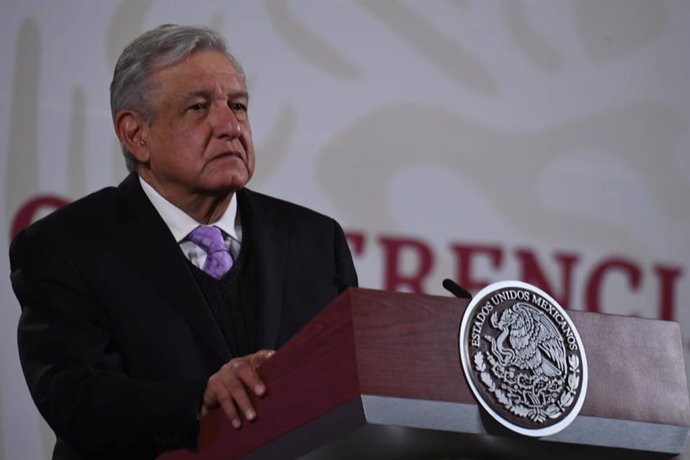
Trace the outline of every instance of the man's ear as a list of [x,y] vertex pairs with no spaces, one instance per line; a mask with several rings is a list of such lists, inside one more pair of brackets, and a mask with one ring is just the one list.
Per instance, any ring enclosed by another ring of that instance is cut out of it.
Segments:
[[115,120],[115,131],[120,141],[139,163],[146,163],[149,159],[149,148],[147,144],[149,125],[138,113],[130,110],[124,110],[117,113]]

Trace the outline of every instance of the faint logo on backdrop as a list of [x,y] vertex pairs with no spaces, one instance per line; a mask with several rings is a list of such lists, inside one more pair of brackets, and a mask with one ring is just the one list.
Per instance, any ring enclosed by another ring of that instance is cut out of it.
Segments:
[[[457,1],[435,6],[434,11],[409,2],[374,2],[363,0],[355,3],[396,39],[387,53],[415,56],[409,63],[410,73],[420,74],[413,87],[396,101],[369,109],[329,140],[318,160],[317,176],[324,192],[348,219],[385,229],[398,227],[390,205],[390,187],[402,172],[427,166],[458,176],[487,201],[493,212],[527,235],[552,241],[567,239],[602,248],[613,248],[622,253],[640,253],[647,232],[659,232],[658,221],[613,222],[593,213],[587,188],[575,187],[567,196],[543,191],[553,181],[568,179],[568,186],[582,185],[578,173],[571,160],[579,158],[584,166],[605,160],[622,174],[631,174],[640,184],[631,191],[629,181],[613,182],[610,175],[601,177],[599,200],[615,201],[620,193],[639,194],[665,219],[676,220],[678,215],[690,215],[690,202],[677,202],[678,193],[690,194],[675,147],[685,136],[688,126],[681,114],[659,100],[631,97],[606,104],[593,103],[590,112],[564,106],[560,116],[542,120],[532,128],[506,128],[502,110],[515,111],[515,103],[524,104],[525,119],[538,117],[543,107],[553,107],[560,93],[593,92],[599,89],[582,81],[580,88],[559,86],[564,74],[578,69],[577,54],[567,49],[568,43],[553,39],[551,24],[575,18],[573,33],[587,63],[607,77],[607,66],[643,52],[662,35],[668,22],[664,5],[615,0],[604,6],[590,2],[533,6],[529,2],[505,1],[496,9],[478,7],[478,3]],[[515,79],[500,61],[506,54],[490,52],[495,45],[464,39],[463,26],[480,15],[501,30],[516,62]],[[334,65],[329,65],[316,47],[308,48],[286,34],[286,42],[305,56],[311,50],[308,61],[332,74]],[[537,80],[546,82],[531,101],[521,96]],[[436,84],[449,83],[441,103],[433,103]],[[560,203],[548,203],[548,198],[584,205],[565,211]],[[454,209],[444,209],[442,214],[462,220]],[[406,187],[413,200],[417,189],[434,189],[433,187]],[[282,15],[280,22],[297,21],[292,15]],[[269,9],[290,9],[277,1]],[[341,50],[339,63],[349,56]],[[548,19],[537,20],[542,13],[549,13]],[[455,31],[441,25],[455,23]],[[353,177],[358,181],[356,191],[352,187]],[[625,10],[625,19],[615,12]]]
[[561,431],[573,421],[582,407],[587,390],[588,372],[585,351],[577,329],[563,308],[545,292],[529,284],[516,281],[505,281],[490,285],[479,292],[469,304],[462,319],[459,341],[462,366],[469,386],[483,408],[497,421],[514,432],[535,437],[551,435]]

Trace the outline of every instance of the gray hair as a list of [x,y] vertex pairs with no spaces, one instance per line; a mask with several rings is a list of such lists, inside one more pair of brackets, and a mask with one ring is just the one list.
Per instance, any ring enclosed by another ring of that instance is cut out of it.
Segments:
[[[125,47],[116,64],[110,90],[111,113],[114,122],[119,111],[127,109],[134,111],[140,115],[148,122],[153,121],[153,115],[147,97],[153,89],[152,74],[159,69],[179,62],[195,52],[207,50],[217,51],[226,55],[232,62],[244,81],[246,78],[242,67],[237,59],[228,52],[226,42],[220,34],[206,27],[200,26],[186,26],[167,24],[145,32]],[[132,172],[137,170],[137,161],[121,141],[122,150],[128,171]]]

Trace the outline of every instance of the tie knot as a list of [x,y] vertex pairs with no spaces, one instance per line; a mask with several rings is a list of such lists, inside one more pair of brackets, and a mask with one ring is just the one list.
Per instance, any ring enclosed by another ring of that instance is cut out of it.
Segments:
[[222,232],[218,227],[212,226],[199,226],[192,231],[189,235],[189,239],[203,249],[208,254],[209,254],[219,251],[227,251],[227,247],[223,238]]
[[199,226],[190,233],[188,238],[206,252],[207,256],[202,269],[204,271],[216,279],[220,279],[232,268],[233,260],[229,252],[220,229],[214,226]]

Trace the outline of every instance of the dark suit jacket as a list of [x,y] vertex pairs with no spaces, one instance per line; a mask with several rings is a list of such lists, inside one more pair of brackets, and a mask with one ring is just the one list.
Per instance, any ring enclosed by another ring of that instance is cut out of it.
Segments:
[[[12,286],[22,306],[18,337],[21,362],[32,395],[40,411],[58,436],[54,459],[98,458],[151,458],[164,449],[193,444],[198,430],[197,412],[208,376],[233,357],[175,239],[143,192],[136,176],[132,174],[116,188],[109,187],[75,202],[27,228],[16,237],[10,249]],[[334,276],[354,287],[358,280],[342,230],[336,221],[302,207],[244,189],[236,193],[244,228],[251,232],[252,254],[258,267],[258,295],[261,348],[276,348],[285,342],[338,294]]]

